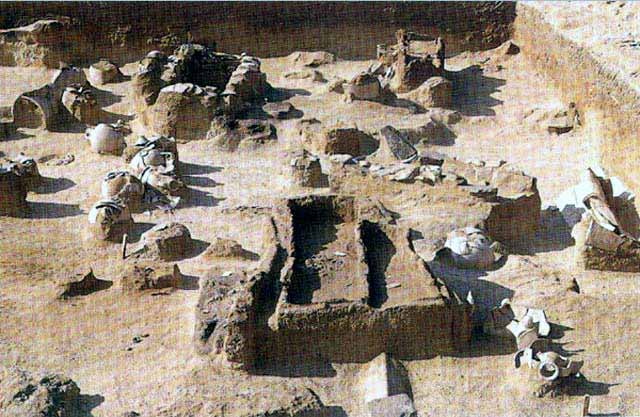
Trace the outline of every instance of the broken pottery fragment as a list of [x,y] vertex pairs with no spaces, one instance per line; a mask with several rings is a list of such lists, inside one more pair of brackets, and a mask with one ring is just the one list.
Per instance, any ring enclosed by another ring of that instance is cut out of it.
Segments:
[[480,230],[476,228],[468,227],[462,229],[458,229],[451,232],[447,235],[447,239],[444,246],[449,249],[455,265],[461,268],[482,269],[486,269],[492,266],[495,261],[495,255],[489,238]]
[[88,218],[89,230],[92,236],[99,240],[104,240],[119,241],[124,233],[128,231],[133,222],[129,208],[119,200],[101,200],[93,205],[89,212]]

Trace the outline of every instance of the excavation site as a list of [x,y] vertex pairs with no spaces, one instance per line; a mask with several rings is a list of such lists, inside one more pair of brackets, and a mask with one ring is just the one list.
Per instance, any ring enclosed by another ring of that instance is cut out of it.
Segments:
[[535,2],[0,2],[0,417],[284,417],[577,416],[640,416],[640,349],[635,342],[640,330],[640,219],[635,194],[640,191],[640,60],[640,3],[616,1]]

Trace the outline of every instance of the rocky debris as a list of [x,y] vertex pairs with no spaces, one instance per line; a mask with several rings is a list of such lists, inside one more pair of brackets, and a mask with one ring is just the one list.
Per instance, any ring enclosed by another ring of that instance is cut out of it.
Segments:
[[55,166],[59,166],[68,165],[75,161],[75,156],[72,154],[67,154],[61,157],[55,154],[50,154],[52,155],[47,155],[38,159],[38,163],[44,163],[47,165]]
[[77,68],[69,66],[63,66],[54,75],[51,82],[40,88],[22,94],[14,101],[12,109],[14,127],[39,128],[53,130],[64,124],[68,120],[64,115],[69,113],[62,102],[63,95],[67,87],[72,87],[77,88],[81,87],[88,88],[89,86],[83,71]]
[[408,165],[401,168],[396,172],[390,176],[391,181],[404,182],[408,182],[412,181],[417,178],[420,173],[420,168],[422,167],[412,165]]
[[296,66],[317,67],[323,65],[335,63],[336,59],[335,55],[324,51],[306,52],[307,51],[302,52],[298,51],[289,55],[289,59],[292,64]]
[[40,372],[36,374],[31,374],[21,369],[13,367],[0,369],[0,413],[4,417],[71,417],[80,416],[83,410],[80,398],[80,389],[73,380],[62,375],[45,372]]
[[450,108],[452,105],[452,83],[447,79],[437,76],[439,77],[431,77],[415,89],[409,92],[406,96],[407,99],[415,102],[425,108],[439,107],[444,108]]
[[23,153],[21,153],[11,158],[6,158],[2,165],[5,170],[13,171],[21,180],[28,191],[35,189],[42,181],[42,177],[40,174],[37,163],[35,159],[27,156]]
[[127,266],[122,277],[121,284],[123,291],[141,291],[153,289],[176,288],[180,288],[183,283],[183,276],[177,264],[163,264],[135,263]]
[[547,132],[558,135],[566,133],[572,130],[580,124],[579,116],[574,102],[569,104],[568,109],[557,112],[552,119],[547,122]]
[[138,178],[126,171],[110,171],[104,178],[101,185],[101,197],[104,199],[116,199],[122,202],[134,211],[141,206],[145,191],[144,185]]
[[491,167],[493,173],[488,184],[498,189],[499,204],[494,205],[489,217],[485,223],[485,229],[493,239],[503,243],[508,242],[515,245],[534,235],[540,224],[541,199],[537,187],[537,180],[506,165],[498,168]]
[[420,153],[420,161],[421,165],[442,166],[446,158],[447,157],[443,154],[436,151],[428,150]]
[[417,415],[411,398],[412,392],[407,373],[402,364],[386,353],[382,353],[368,363],[360,373],[359,383],[365,405],[371,417],[409,417]]
[[88,79],[91,84],[98,86],[118,81],[122,76],[122,75],[118,67],[113,63],[107,60],[103,59],[95,63],[90,66],[89,71]]
[[344,127],[340,125],[325,127],[319,123],[308,123],[303,121],[299,124],[300,128],[299,130],[304,148],[311,153],[317,155],[325,154],[326,155],[347,154],[353,156],[360,156],[369,153],[368,151],[372,146],[375,141],[372,136],[354,127]]
[[92,237],[98,240],[120,241],[122,237],[130,228],[133,224],[130,210],[123,202],[116,200],[101,200],[93,205],[89,212],[88,221],[89,231]]
[[492,202],[498,202],[498,189],[495,187],[484,185],[463,185],[462,188],[467,191],[468,191],[471,196],[477,197],[485,201]]
[[102,280],[95,277],[92,269],[89,269],[89,271],[76,274],[65,282],[60,284],[60,289],[56,298],[62,299],[66,299],[74,297],[87,295],[99,291],[109,288],[112,284],[112,282],[107,280]]
[[274,143],[277,139],[277,132],[275,126],[270,121],[255,119],[228,119],[223,117],[214,119],[207,134],[207,139],[212,141],[219,148],[223,150],[232,151],[239,149],[255,149],[264,145]]
[[415,417],[418,415],[412,400],[406,393],[392,396],[371,401],[367,404],[367,406],[370,417]]
[[359,375],[359,386],[365,403],[384,398],[401,394],[411,394],[411,387],[406,370],[402,364],[390,355],[386,353],[381,353],[364,366]]
[[469,227],[461,229],[456,229],[448,234],[444,247],[448,249],[454,263],[457,267],[473,269],[488,269],[493,265],[496,259],[490,240],[482,231],[476,228]]
[[205,138],[212,118],[212,110],[207,105],[207,92],[194,84],[183,83],[170,85],[161,89],[155,102],[147,111],[150,129],[156,134],[175,138],[180,141],[191,141]]
[[451,143],[455,135],[444,122],[443,122],[433,117],[423,125],[416,127],[398,129],[412,145],[422,144],[429,145],[447,145]]
[[85,132],[85,139],[88,140],[93,151],[102,154],[106,154],[121,155],[126,146],[124,138],[127,129],[121,121],[114,124],[99,124],[93,128],[88,128]]
[[21,177],[14,172],[13,170],[0,166],[0,215],[20,215],[26,212],[27,208],[26,196],[28,191],[27,186]]
[[567,106],[547,108],[533,108],[525,112],[522,117],[524,123],[544,130],[551,134],[560,135],[569,132],[580,125],[580,115],[576,107],[575,103],[571,102]]
[[165,261],[175,261],[183,259],[191,253],[194,245],[189,229],[185,226],[179,223],[160,223],[141,235],[141,248],[135,251],[136,254],[151,258],[156,258]]
[[71,119],[87,125],[95,125],[98,121],[100,117],[100,108],[93,92],[91,89],[81,86],[74,85],[66,88],[63,93],[61,98],[63,106],[66,110]]
[[314,188],[319,187],[324,187],[328,186],[328,178],[323,174],[321,164],[319,158],[304,151],[303,151],[291,160],[290,164],[294,181],[296,184],[302,187],[310,187]]
[[383,101],[384,96],[383,89],[377,76],[368,72],[362,72],[343,85],[344,92],[346,101],[349,102],[356,100]]
[[495,50],[496,53],[500,55],[517,55],[520,51],[520,50],[519,46],[515,44],[512,40],[508,40],[501,45],[497,48]]
[[255,59],[244,55],[239,56],[218,52],[206,46],[193,43],[188,43],[180,46],[175,49],[172,55],[168,57],[168,63],[165,68],[173,71],[177,76],[167,78],[163,76],[170,83],[176,82],[183,83],[192,83],[203,87],[207,86],[214,87],[220,91],[223,91],[232,75],[246,57],[245,61]]
[[336,78],[329,81],[326,87],[326,91],[329,92],[333,92],[339,94],[344,94],[345,90],[345,84],[348,82],[343,78]]
[[294,70],[284,73],[284,78],[294,80],[309,80],[315,82],[322,82],[326,81],[323,74],[319,71],[314,69],[303,69],[299,70]]
[[252,260],[256,260],[257,254],[245,249],[235,240],[222,238],[216,238],[201,256],[208,259],[215,258],[236,258]]
[[281,120],[294,118],[299,116],[302,113],[297,109],[290,103],[285,101],[286,102],[274,102],[265,104],[262,109],[271,118]]
[[414,160],[418,157],[418,153],[414,146],[410,143],[400,131],[391,126],[386,126],[379,131],[378,135],[380,139],[380,144],[378,150],[370,158],[380,163],[405,162],[409,162]]

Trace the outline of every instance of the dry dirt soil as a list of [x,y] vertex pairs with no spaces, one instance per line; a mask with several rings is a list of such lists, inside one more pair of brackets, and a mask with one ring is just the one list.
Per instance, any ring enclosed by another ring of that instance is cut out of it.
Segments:
[[[83,238],[88,209],[98,198],[100,179],[110,170],[127,167],[123,157],[92,154],[82,134],[23,130],[0,144],[0,150],[9,156],[22,151],[36,158],[74,154],[75,162],[60,166],[39,164],[46,183],[27,197],[32,210],[25,218],[0,217],[0,362],[6,366],[18,365],[29,370],[45,369],[66,374],[78,383],[88,402],[87,416],[112,417],[134,409],[145,416],[164,409],[167,415],[241,415],[281,401],[304,387],[312,388],[326,405],[335,406],[336,415],[361,416],[365,409],[356,395],[359,364],[336,364],[318,367],[306,363],[295,369],[274,369],[259,376],[222,369],[195,354],[191,343],[198,290],[193,288],[164,293],[126,294],[118,289],[122,263],[119,244],[98,245]],[[600,415],[640,415],[640,348],[636,344],[639,327],[637,274],[586,272],[574,267],[574,248],[569,229],[551,210],[545,210],[540,230],[526,254],[511,255],[498,270],[478,273],[451,272],[450,280],[464,280],[485,304],[509,297],[518,303],[545,309],[564,350],[586,361],[583,370],[588,383],[579,393],[552,398],[536,399],[513,368],[511,347],[479,338],[461,355],[407,362],[415,403],[421,416],[465,415],[494,416],[580,415],[583,394],[592,394],[591,412]],[[532,111],[550,111],[563,105],[562,98],[531,67],[521,54],[503,58],[491,51],[457,55],[447,62],[447,68],[465,81],[453,100],[463,119],[450,127],[453,134],[449,144],[433,148],[464,159],[505,160],[537,178],[544,209],[565,189],[575,184],[593,159],[588,132],[580,128],[562,136],[549,135],[541,124],[524,117]],[[304,191],[292,186],[288,167],[291,151],[298,146],[294,121],[277,121],[278,144],[253,151],[221,152],[205,140],[178,145],[190,194],[174,213],[135,214],[134,241],[150,226],[169,219],[186,224],[195,238],[207,244],[217,237],[233,238],[255,253],[261,251],[260,220],[232,209],[239,205],[269,206],[278,198]],[[362,100],[347,104],[339,94],[326,92],[325,83],[285,79],[282,74],[291,68],[285,57],[264,59],[262,68],[271,84],[294,93],[290,102],[307,116],[328,123],[339,120],[372,131],[388,124],[399,127],[422,125],[429,115]],[[90,266],[98,278],[115,281],[112,288],[65,302],[55,300],[56,285],[62,278]],[[39,86],[52,74],[42,69],[0,67],[0,105],[8,105],[22,92]],[[100,87],[106,110],[124,119],[130,119],[127,81]],[[182,272],[196,279],[213,267],[228,269],[253,267],[251,261],[218,263],[195,256],[179,263]],[[341,61],[318,68],[328,80],[337,75],[347,79],[368,66],[372,61]],[[580,284],[580,294],[566,290],[573,278]],[[149,334],[141,343],[132,344],[133,336]],[[126,75],[135,71],[133,62],[122,69]],[[485,72],[469,71],[470,65],[481,65]],[[141,133],[138,123],[131,121],[135,131]]]

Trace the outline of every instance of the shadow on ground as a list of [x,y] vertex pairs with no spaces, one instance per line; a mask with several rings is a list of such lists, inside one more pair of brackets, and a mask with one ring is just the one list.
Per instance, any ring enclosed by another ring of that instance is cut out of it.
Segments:
[[51,194],[71,188],[77,184],[69,179],[61,177],[60,178],[46,177],[42,177],[40,182],[34,190],[35,193],[40,194]]
[[27,214],[21,217],[36,219],[49,219],[69,217],[76,216],[84,213],[76,204],[53,203],[45,202],[28,202],[28,210]]
[[505,85],[506,81],[503,79],[485,76],[481,66],[477,65],[473,65],[460,71],[454,72],[447,72],[447,78],[452,81],[453,85],[452,98],[453,104],[453,108],[466,116],[495,116],[495,112],[492,108],[503,103],[501,100],[491,97],[492,94],[499,91],[499,87]]
[[181,161],[179,165],[179,169],[181,174],[186,175],[203,175],[220,172],[224,168],[214,166],[183,162]]

